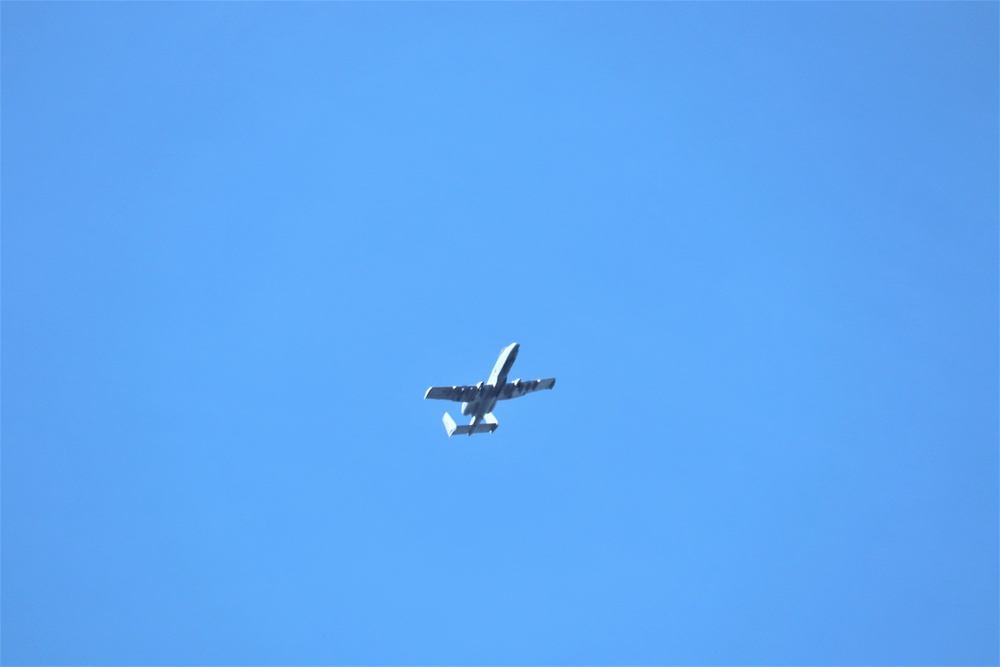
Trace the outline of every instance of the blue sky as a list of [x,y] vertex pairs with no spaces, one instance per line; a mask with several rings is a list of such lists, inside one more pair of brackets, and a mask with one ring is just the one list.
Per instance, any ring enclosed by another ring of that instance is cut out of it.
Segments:
[[[998,3],[383,3],[2,3],[2,661],[6,664],[997,664],[998,617]],[[556,389],[501,405],[494,435],[447,439],[440,418],[447,404],[421,400],[427,386],[484,381],[501,347],[522,343],[512,377],[558,377]]]

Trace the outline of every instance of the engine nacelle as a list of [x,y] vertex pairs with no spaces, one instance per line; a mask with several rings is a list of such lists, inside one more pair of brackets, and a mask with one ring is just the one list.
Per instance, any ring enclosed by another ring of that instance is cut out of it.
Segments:
[[462,414],[467,416],[471,414],[472,410],[471,406],[469,402],[463,402],[461,405],[461,410]]

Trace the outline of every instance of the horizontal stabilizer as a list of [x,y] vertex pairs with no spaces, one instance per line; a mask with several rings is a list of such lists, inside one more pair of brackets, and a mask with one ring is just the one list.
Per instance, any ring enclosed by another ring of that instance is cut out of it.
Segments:
[[449,437],[456,434],[461,435],[470,435],[480,433],[492,433],[498,426],[498,422],[494,416],[490,413],[484,415],[483,421],[474,428],[470,425],[457,425],[450,415],[446,412],[443,417],[443,422]]

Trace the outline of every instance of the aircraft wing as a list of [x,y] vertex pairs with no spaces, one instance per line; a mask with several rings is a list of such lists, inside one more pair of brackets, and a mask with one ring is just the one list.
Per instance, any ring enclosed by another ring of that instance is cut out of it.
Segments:
[[475,386],[442,386],[438,387],[430,387],[425,394],[425,399],[434,399],[449,400],[459,402],[468,402],[474,400],[480,391],[479,387]]
[[525,381],[517,380],[514,382],[505,383],[501,389],[497,398],[501,400],[516,398],[535,391],[546,389],[551,389],[555,383],[555,378],[544,379]]

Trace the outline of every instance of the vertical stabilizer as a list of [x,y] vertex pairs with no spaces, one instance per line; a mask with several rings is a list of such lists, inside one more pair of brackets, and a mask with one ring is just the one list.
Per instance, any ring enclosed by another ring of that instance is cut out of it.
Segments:
[[446,411],[443,417],[443,422],[447,433],[450,438],[455,432],[458,427],[454,421]]

